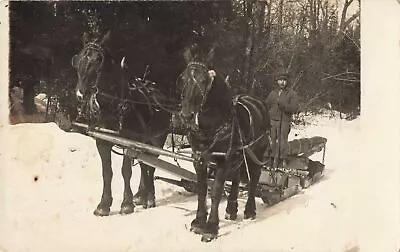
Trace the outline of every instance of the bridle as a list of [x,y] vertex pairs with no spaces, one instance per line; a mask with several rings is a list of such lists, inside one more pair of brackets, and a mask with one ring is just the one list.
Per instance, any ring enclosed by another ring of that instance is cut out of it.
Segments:
[[[208,94],[211,89],[214,79],[215,75],[215,71],[214,70],[210,70],[205,64],[198,62],[190,62],[185,70],[186,72],[190,70],[190,75],[193,81],[193,82],[200,91],[200,92],[202,99],[200,106],[200,110],[198,114],[200,114],[203,109],[204,105],[206,102],[208,95]],[[207,84],[205,88],[203,88],[194,76],[194,71],[196,67],[200,67],[204,70],[205,74],[209,79],[209,83]],[[181,100],[185,99],[184,98],[184,92],[189,83],[189,81],[184,81],[184,83],[181,94]]]
[[[78,71],[83,68],[82,72],[87,72],[89,66],[88,62],[91,60],[87,54],[87,50],[93,50],[97,52],[100,56],[101,60],[95,72],[96,78],[94,82],[88,82],[88,98],[83,100],[78,108],[78,118],[83,116],[88,115],[89,122],[96,122],[100,120],[101,114],[101,110],[100,105],[98,101],[98,95],[102,95],[106,98],[113,99],[120,99],[118,98],[110,97],[108,94],[100,91],[99,86],[100,80],[102,76],[102,71],[104,66],[105,58],[105,52],[104,48],[100,45],[94,42],[88,42],[84,47],[79,57],[77,67]],[[122,108],[120,110],[126,108],[125,102],[119,106]],[[82,66],[82,65],[85,61],[86,65]]]
[[[84,52],[89,50],[87,49],[91,49],[99,53],[101,57],[101,59],[100,66],[97,68],[96,73],[96,80],[94,84],[94,85],[91,86],[91,89],[93,89],[94,93],[98,93],[98,84],[101,77],[101,71],[103,67],[105,59],[105,50],[99,44],[92,42],[90,42],[86,44],[82,51]],[[87,63],[89,61],[89,57],[86,55],[85,55],[80,58],[78,64],[79,66],[82,62],[82,59],[84,58],[88,59],[86,61]],[[89,64],[88,63],[85,67],[84,71],[86,72],[88,69]]]

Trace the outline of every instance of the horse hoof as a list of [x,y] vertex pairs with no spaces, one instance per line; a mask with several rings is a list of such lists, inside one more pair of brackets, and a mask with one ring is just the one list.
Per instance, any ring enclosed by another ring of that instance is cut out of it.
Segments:
[[96,216],[100,216],[101,217],[105,216],[109,216],[110,212],[110,208],[96,208],[93,214]]
[[152,208],[156,207],[156,205],[155,200],[148,200],[146,206],[146,208]]
[[204,228],[196,226],[192,226],[190,229],[190,231],[196,234],[203,234],[204,232]]
[[247,220],[255,220],[256,218],[256,214],[255,213],[251,214],[246,214],[245,212],[244,217],[244,219]]
[[135,197],[137,196],[133,197],[133,203],[136,205],[146,205],[146,201],[145,197],[139,196]]
[[204,242],[210,242],[218,237],[218,234],[212,233],[206,233],[202,235],[201,241]]
[[125,204],[121,206],[120,214],[123,215],[127,215],[133,213],[134,211],[135,206],[132,204]]
[[228,220],[236,220],[237,218],[237,213],[231,213],[233,214],[225,213],[225,219]]
[[196,218],[197,219],[195,219],[191,222],[191,226],[190,231],[195,233],[196,234],[203,234],[204,232],[205,226],[206,224],[205,220],[203,221]]
[[144,209],[151,208],[157,207],[156,206],[156,205],[155,201],[152,201],[150,200],[146,202],[143,204],[142,204]]

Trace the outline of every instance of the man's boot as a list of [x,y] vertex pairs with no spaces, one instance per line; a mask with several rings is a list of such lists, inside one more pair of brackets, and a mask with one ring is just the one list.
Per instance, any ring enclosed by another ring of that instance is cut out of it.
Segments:
[[273,159],[273,163],[272,167],[273,169],[278,168],[279,162],[279,158],[275,157]]
[[287,160],[286,159],[282,159],[282,166],[283,168],[287,168]]
[[268,159],[268,163],[267,167],[270,168],[274,167],[273,166],[274,158],[273,157],[269,157]]

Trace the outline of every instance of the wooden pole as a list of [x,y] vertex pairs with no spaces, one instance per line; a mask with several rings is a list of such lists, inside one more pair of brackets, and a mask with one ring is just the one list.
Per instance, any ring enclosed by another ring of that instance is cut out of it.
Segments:
[[191,162],[195,160],[191,157],[190,157],[172,152],[147,144],[135,141],[118,136],[112,135],[107,133],[91,131],[88,131],[87,134],[88,135],[97,139],[100,139],[118,145],[123,146],[129,149],[132,149],[137,151],[155,155],[161,155],[165,156],[179,159]]

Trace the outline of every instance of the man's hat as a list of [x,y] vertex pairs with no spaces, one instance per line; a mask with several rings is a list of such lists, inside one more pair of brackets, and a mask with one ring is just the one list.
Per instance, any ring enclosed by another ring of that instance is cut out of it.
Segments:
[[283,72],[279,72],[276,77],[276,80],[288,80],[289,76],[289,73],[285,71],[281,71]]

